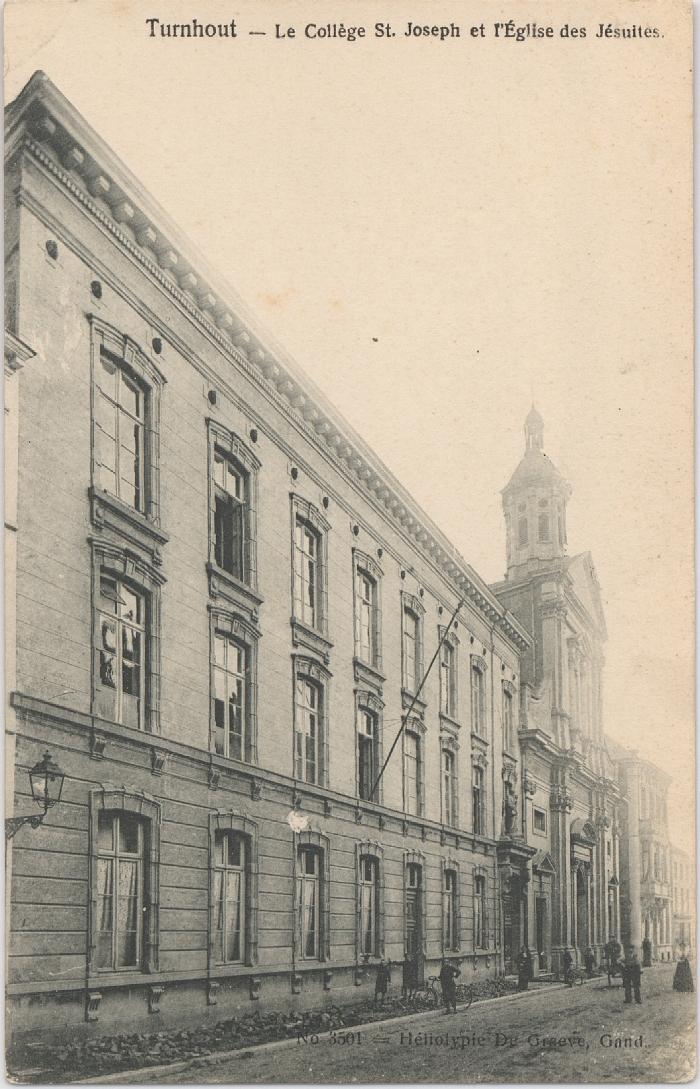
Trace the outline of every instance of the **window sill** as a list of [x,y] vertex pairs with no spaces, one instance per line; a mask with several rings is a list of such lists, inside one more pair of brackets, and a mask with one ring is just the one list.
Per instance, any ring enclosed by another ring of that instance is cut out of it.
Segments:
[[404,687],[402,687],[401,692],[403,710],[406,711],[413,705],[413,711],[422,715],[425,711],[428,703],[421,698],[416,696]]
[[471,733],[472,744],[478,748],[480,747],[484,749],[484,750],[488,749],[489,743],[487,739],[480,734],[473,731]]
[[353,658],[354,672],[354,678],[356,683],[364,685],[374,690],[377,694],[381,694],[383,684],[385,680],[384,675],[380,673],[376,667],[357,657]]
[[332,642],[322,633],[305,625],[293,615],[290,619],[292,631],[292,642],[295,647],[300,646],[312,651],[321,656],[326,666],[330,660],[330,651],[333,646]]
[[229,604],[234,606],[248,614],[252,619],[257,620],[259,608],[264,599],[255,589],[224,570],[211,561],[206,564],[209,586],[209,596],[214,599],[222,599]]
[[441,728],[444,728],[448,730],[461,731],[461,724],[455,719],[441,711],[439,715]]
[[162,563],[161,547],[168,542],[168,537],[154,520],[124,503],[116,497],[92,485],[88,490],[90,505],[90,520],[97,529],[107,529],[117,532],[131,544],[138,548],[151,552],[152,562],[158,566]]

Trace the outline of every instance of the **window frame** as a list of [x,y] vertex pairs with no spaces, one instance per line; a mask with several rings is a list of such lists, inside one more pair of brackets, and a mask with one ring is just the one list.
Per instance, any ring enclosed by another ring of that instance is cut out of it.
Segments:
[[[258,855],[259,837],[258,824],[247,817],[233,812],[216,812],[209,815],[209,900],[207,957],[209,975],[236,975],[257,964],[258,958],[258,905],[259,859]],[[216,899],[214,874],[216,867],[214,863],[217,834],[238,835],[246,844],[246,904],[247,916],[243,944],[243,960],[219,962],[216,957],[215,940]]]
[[[459,863],[451,856],[442,860],[442,943],[443,955],[458,952],[461,948],[461,888]],[[454,886],[451,891],[448,887],[448,878],[449,874],[454,881]],[[451,918],[451,935],[448,923],[448,914]],[[450,902],[448,911],[448,897]]]
[[[425,741],[426,729],[424,723],[419,719],[414,717],[407,721],[402,732],[403,801],[404,813],[408,816],[421,818],[425,816]],[[408,735],[416,738],[416,790],[417,812],[410,810],[408,805],[409,801],[408,780],[407,770],[409,756],[406,743]]]
[[[547,836],[548,832],[547,821],[547,812],[544,808],[532,805],[532,830],[535,835]],[[543,817],[543,828],[537,828],[536,818],[537,813]]]
[[[485,805],[486,783],[485,765],[473,759],[472,766],[471,797],[472,801],[471,811],[472,821],[471,831],[475,835],[486,836],[486,809]],[[477,805],[476,799],[477,779],[479,783],[479,800]],[[475,814],[479,817],[479,828],[476,827]]]
[[[239,760],[225,752],[221,754],[216,752],[215,744],[216,736],[215,709],[215,674],[216,668],[214,648],[216,635],[222,635],[246,648],[247,654],[246,715],[244,726],[247,734],[247,744],[244,742],[244,753],[239,762],[254,765],[258,764],[258,642],[261,636],[260,630],[252,621],[227,609],[209,605],[210,625],[210,650],[209,654],[210,676],[210,722],[209,751],[217,757],[227,760]],[[245,756],[246,748],[249,756]]]
[[[422,605],[413,595],[402,594],[401,631],[402,683],[402,689],[405,697],[413,697],[417,694],[423,675],[423,629],[424,609]],[[413,656],[414,666],[414,676],[410,677],[408,673],[408,663],[407,644],[408,636],[406,620],[410,616],[415,624],[414,652]]]
[[[324,787],[328,785],[328,727],[331,672],[316,661],[302,655],[293,655],[293,689],[292,774],[295,782]],[[299,711],[297,697],[297,684],[300,681],[313,685],[319,694],[317,752],[317,773],[314,782],[297,776],[297,738],[299,731]]]
[[[374,726],[374,736],[372,740],[372,783],[374,784],[381,768],[383,759],[383,738],[382,719],[384,704],[373,692],[365,690],[356,690],[356,773],[355,777],[356,793],[359,802],[367,802],[371,800],[361,792],[361,756],[364,736],[361,729],[361,721],[363,716],[371,716]],[[383,794],[382,787],[382,780],[379,780],[372,803],[381,804]]]
[[[358,961],[373,958],[377,959],[384,956],[384,910],[383,865],[384,855],[383,848],[376,842],[364,841],[356,844],[356,881],[357,893],[356,916],[356,956]],[[374,899],[374,951],[366,951],[364,944],[363,910],[364,906],[363,888],[367,885],[363,872],[363,866],[368,860],[372,862],[375,870],[373,887]]]
[[[294,851],[294,938],[296,959],[303,965],[329,961],[330,957],[330,842],[327,836],[311,831],[306,831],[295,834]],[[314,956],[305,956],[303,947],[302,902],[302,883],[300,879],[300,864],[302,851],[313,851],[318,861],[318,881],[319,903],[317,913],[318,922],[317,951]]]
[[[471,731],[473,735],[484,741],[488,740],[487,736],[488,706],[486,690],[486,675],[487,667],[485,659],[479,655],[472,654],[470,658],[470,674],[471,696],[470,704],[471,722]],[[478,675],[479,681],[474,681]]]
[[485,950],[489,949],[488,940],[488,928],[487,879],[485,873],[481,870],[475,870],[473,877],[473,902],[472,906],[473,922],[473,950]]
[[[259,476],[262,463],[238,435],[212,418],[207,418],[208,496],[208,529],[209,539],[207,569],[210,598],[221,599],[254,620],[263,601],[258,588],[257,537],[257,516],[259,497]],[[216,552],[216,499],[220,489],[215,479],[215,468],[218,457],[233,466],[244,481],[245,497],[241,505],[241,520],[242,534],[241,553],[242,569],[240,577],[218,564]]]
[[[143,795],[121,790],[103,788],[89,791],[88,872],[89,880],[87,966],[88,985],[104,984],[111,979],[123,981],[125,977],[156,972],[159,966],[159,878],[161,807],[158,802]],[[139,965],[119,968],[97,968],[98,876],[100,852],[98,838],[99,813],[126,813],[139,819],[142,823],[143,860],[141,915],[141,953]]]
[[[160,548],[169,538],[161,529],[160,476],[160,400],[166,378],[139,345],[131,338],[95,315],[87,315],[90,326],[90,427],[91,460],[89,497],[91,523],[99,529],[108,527],[148,553],[155,564],[160,562]],[[99,478],[97,455],[97,399],[100,395],[98,377],[101,372],[101,358],[104,353],[141,391],[144,398],[143,441],[143,466],[142,473],[144,500],[141,507],[136,507],[117,494],[104,488]]]
[[[459,828],[459,780],[458,757],[459,746],[455,738],[450,735],[442,735],[440,741],[440,782],[441,804],[441,821],[447,828]],[[449,806],[446,806],[447,794],[447,772],[444,761],[447,756],[452,762]]]
[[[162,575],[125,549],[99,539],[89,538],[92,556],[92,644],[91,667],[91,713],[97,717],[113,723],[116,719],[104,719],[98,708],[98,692],[100,688],[98,658],[101,641],[101,579],[103,575],[118,580],[143,597],[145,613],[143,647],[143,721],[137,728],[139,732],[158,733],[160,728],[159,716],[160,706],[161,647],[160,624],[161,599],[160,590],[166,580]],[[136,728],[120,722],[127,730]]]
[[416,867],[420,873],[419,892],[419,902],[416,914],[420,919],[421,933],[421,946],[420,953],[425,957],[427,946],[426,870],[426,861],[425,856],[420,850],[405,850],[403,862],[403,906],[404,948],[404,956],[409,956],[408,941],[408,917],[407,906],[409,886],[409,876],[411,867]]
[[[367,554],[354,548],[352,552],[353,590],[354,653],[355,679],[363,683],[373,685],[379,692],[384,678],[382,674],[383,657],[382,652],[382,616],[381,593],[383,571],[377,562]],[[359,581],[363,577],[371,583],[373,592],[370,613],[370,656],[362,654],[360,631]]]
[[503,750],[510,755],[516,755],[518,747],[517,742],[516,715],[516,687],[509,681],[502,681],[502,718]]
[[[295,493],[290,493],[291,516],[290,520],[291,536],[291,577],[290,586],[292,642],[294,647],[304,647],[320,655],[326,664],[330,659],[331,642],[328,633],[328,544],[331,527],[329,523],[312,503]],[[297,525],[304,525],[315,537],[317,544],[315,589],[316,606],[312,624],[297,615],[297,600],[299,593],[297,567],[297,546],[296,535]]]

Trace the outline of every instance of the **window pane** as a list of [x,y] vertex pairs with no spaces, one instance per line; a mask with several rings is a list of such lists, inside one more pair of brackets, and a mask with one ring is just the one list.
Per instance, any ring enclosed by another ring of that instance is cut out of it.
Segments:
[[213,894],[214,904],[214,958],[219,963],[223,963],[224,959],[225,902],[224,897],[224,873],[220,870],[215,870]]
[[138,953],[139,899],[139,862],[122,860],[119,864],[119,871],[117,895],[117,967],[136,966]]
[[240,961],[242,957],[243,903],[243,874],[238,871],[229,871],[227,875],[227,901],[226,908],[227,918],[226,961]]
[[120,372],[121,380],[119,383],[119,402],[126,411],[137,418],[141,418],[143,414],[143,397],[141,391],[136,383],[122,370]]
[[119,832],[119,850],[120,854],[138,854],[139,850],[139,837],[140,823],[138,817],[125,812],[120,814],[118,822]]
[[98,815],[98,851],[111,852],[114,850],[113,836],[114,820],[112,814],[102,811]]
[[97,878],[96,954],[96,964],[98,968],[110,968],[112,964],[113,899],[113,863],[111,859],[98,859]]
[[119,369],[115,362],[101,351],[100,356],[100,366],[96,378],[100,389],[104,391],[111,399],[116,399],[116,386]]

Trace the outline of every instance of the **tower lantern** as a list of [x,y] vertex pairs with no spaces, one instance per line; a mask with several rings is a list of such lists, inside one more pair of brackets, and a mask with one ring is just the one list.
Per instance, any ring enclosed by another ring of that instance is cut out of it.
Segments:
[[502,494],[504,515],[506,523],[507,579],[513,580],[528,574],[566,554],[566,504],[572,490],[543,450],[544,420],[533,404],[525,420],[525,453]]

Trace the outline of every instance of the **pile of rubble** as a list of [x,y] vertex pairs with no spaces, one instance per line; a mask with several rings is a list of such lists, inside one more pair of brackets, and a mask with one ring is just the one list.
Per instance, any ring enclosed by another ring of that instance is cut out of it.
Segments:
[[[24,1081],[28,1065],[32,1067],[32,1081],[48,1080],[65,1082],[112,1072],[193,1060],[205,1062],[216,1053],[245,1048],[268,1042],[345,1028],[431,1008],[433,1003],[427,994],[419,992],[409,1003],[398,996],[387,996],[383,1004],[375,1007],[371,999],[344,1007],[334,1006],[302,1012],[256,1012],[189,1029],[79,1039],[38,1054],[34,1047],[31,1055],[17,1051],[8,1058],[8,1069]],[[487,981],[473,986],[475,1000],[492,996],[493,991]]]

